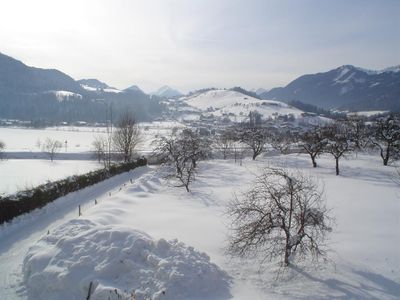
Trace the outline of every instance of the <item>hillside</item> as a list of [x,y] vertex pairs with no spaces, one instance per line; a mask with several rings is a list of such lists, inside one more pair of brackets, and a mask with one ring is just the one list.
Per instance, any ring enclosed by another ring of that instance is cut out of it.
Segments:
[[229,117],[231,121],[238,122],[245,121],[251,112],[257,112],[265,119],[269,118],[286,117],[292,117],[298,121],[302,120],[308,123],[313,123],[322,121],[325,119],[317,116],[310,117],[302,111],[283,102],[271,100],[261,100],[232,90],[216,89],[214,90],[210,90],[203,93],[197,94],[190,97],[184,97],[179,100],[183,101],[188,107],[183,111],[189,113],[193,113],[193,110],[206,115],[212,115],[216,117]]
[[342,109],[355,111],[358,110],[383,110],[400,111],[400,72],[399,67],[393,67],[380,71],[375,71],[367,70],[349,65],[345,65],[338,68],[322,73],[304,75],[294,80],[285,87],[275,88],[261,94],[262,99],[274,99],[288,102],[295,100],[329,109]]
[[60,71],[52,69],[42,69],[28,66],[19,61],[0,53],[0,118],[9,119],[17,119],[43,125],[50,124],[54,122],[75,122],[79,121],[94,122],[105,122],[107,106],[112,104],[116,119],[124,111],[132,111],[139,121],[153,120],[162,114],[162,108],[157,97],[151,97],[138,90],[122,91],[111,87],[96,79],[85,79],[76,81],[71,77]]
[[42,69],[28,66],[17,60],[4,54],[0,53],[0,95],[4,95],[8,93],[18,93],[43,92],[53,90],[65,90],[78,93],[82,91],[82,89],[79,84],[74,79],[62,72],[54,69]]

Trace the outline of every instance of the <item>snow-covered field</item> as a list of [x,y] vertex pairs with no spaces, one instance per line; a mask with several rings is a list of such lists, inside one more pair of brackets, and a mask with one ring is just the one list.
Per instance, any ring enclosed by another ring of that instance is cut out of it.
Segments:
[[[77,127],[51,127],[44,129],[13,128],[5,127],[0,127],[0,138],[6,145],[5,151],[8,152],[22,151],[33,152],[40,151],[40,147],[38,142],[44,142],[47,137],[61,141],[63,145],[61,151],[71,153],[89,151],[91,150],[91,144],[95,136],[105,134],[105,128],[99,127]],[[65,150],[65,141],[66,143],[67,148]]]
[[96,161],[86,161],[82,160],[78,161],[70,160],[56,160],[52,162],[50,160],[28,159],[12,159],[0,161],[0,194],[10,194],[14,192],[31,188],[49,181],[59,180],[72,175],[79,175],[102,167],[103,166]]
[[[0,140],[6,144],[5,153],[6,160],[0,160],[0,194],[7,193],[12,193],[22,189],[30,188],[43,183],[48,180],[55,180],[77,174],[82,174],[101,167],[95,160],[94,156],[90,153],[95,136],[106,135],[106,129],[102,127],[82,127],[66,126],[64,127],[51,127],[44,129],[10,128],[4,127],[0,127]],[[152,147],[151,143],[157,137],[161,135],[169,135],[174,127],[179,127],[183,125],[176,122],[154,122],[150,123],[140,123],[140,127],[142,132],[142,141],[138,147],[138,151],[145,153],[151,152]],[[54,162],[50,162],[48,155],[41,151],[37,141],[44,142],[47,137],[61,141],[63,146],[55,157]]]
[[[0,140],[6,144],[5,152],[18,152],[22,151],[29,152],[36,152],[40,151],[39,142],[44,142],[47,137],[61,141],[63,146],[60,152],[73,153],[87,152],[93,150],[92,143],[95,137],[106,134],[106,128],[102,127],[93,127],[61,126],[59,127],[49,127],[45,129],[14,128],[6,127],[0,127]],[[143,142],[138,146],[142,150],[148,150],[151,142],[155,136],[169,134],[174,127],[183,126],[179,122],[148,122],[138,123],[142,131]]]
[[[99,289],[95,299],[106,299],[115,288],[121,294],[136,289],[138,299],[151,294],[157,299],[171,299],[170,291],[176,295],[176,299],[190,299],[187,293],[198,299],[225,299],[231,296],[235,299],[399,299],[400,291],[400,202],[400,186],[393,182],[394,167],[382,167],[379,157],[359,154],[355,159],[341,161],[341,176],[334,176],[334,160],[327,155],[319,159],[319,168],[313,169],[307,155],[267,156],[256,161],[245,160],[242,167],[231,160],[219,160],[200,162],[198,176],[189,194],[182,188],[174,188],[174,182],[164,179],[164,170],[156,166],[140,168],[129,174],[123,174],[95,186],[69,195],[28,216],[22,216],[12,224],[0,229],[0,299],[64,299],[85,298],[90,281]],[[324,186],[327,202],[337,222],[330,237],[330,262],[316,266],[297,266],[277,276],[277,263],[267,263],[260,269],[259,259],[240,260],[227,257],[225,251],[228,219],[224,213],[227,204],[235,193],[245,191],[262,168],[269,165],[276,165],[303,170],[318,178]],[[99,199],[99,205],[84,205],[83,216],[76,218],[77,203],[93,203],[95,197]],[[220,275],[211,284],[202,274]],[[230,282],[222,270],[232,278],[229,294],[225,290]],[[174,238],[184,243],[177,247]],[[140,240],[141,246],[135,245],[134,240]],[[186,276],[179,281],[173,276]],[[173,256],[181,262],[176,266]],[[77,269],[77,259],[83,264]],[[133,283],[131,278],[141,278]],[[197,273],[198,280],[192,281]]]

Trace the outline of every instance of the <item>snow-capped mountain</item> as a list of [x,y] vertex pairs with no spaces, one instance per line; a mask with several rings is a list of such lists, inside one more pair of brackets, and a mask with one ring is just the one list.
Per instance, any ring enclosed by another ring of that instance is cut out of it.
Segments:
[[344,65],[328,72],[314,74],[304,75],[289,83],[286,87],[276,88],[261,94],[262,99],[275,99],[289,102],[295,100],[325,108],[335,108],[353,110],[381,110],[400,111],[400,66],[392,67],[378,71],[368,70],[350,65]]
[[155,92],[154,92],[150,94],[154,95],[165,98],[173,98],[178,97],[183,95],[182,93],[177,90],[172,88],[168,86],[164,86],[160,88]]

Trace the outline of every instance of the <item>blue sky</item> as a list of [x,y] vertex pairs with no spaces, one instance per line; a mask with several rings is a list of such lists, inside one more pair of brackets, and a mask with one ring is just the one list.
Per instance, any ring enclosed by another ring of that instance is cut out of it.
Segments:
[[0,51],[33,66],[60,69],[76,79],[95,77],[121,89],[136,83],[146,91],[156,90],[161,85],[167,84],[183,91],[212,86],[219,87],[230,87],[238,85],[248,88],[283,86],[302,74],[325,71],[344,64],[352,64],[363,68],[378,69],[400,64],[400,1],[394,0],[338,0],[334,1],[316,0],[269,0],[259,1],[220,0],[177,1],[161,0],[157,1],[101,0],[2,0],[0,15]]

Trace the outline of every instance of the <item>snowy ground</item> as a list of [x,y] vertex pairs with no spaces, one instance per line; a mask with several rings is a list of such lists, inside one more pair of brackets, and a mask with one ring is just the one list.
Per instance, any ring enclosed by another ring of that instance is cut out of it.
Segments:
[[86,161],[82,160],[78,161],[70,160],[56,160],[52,162],[50,160],[28,159],[11,159],[0,161],[0,194],[10,194],[22,190],[26,190],[49,181],[59,180],[69,176],[82,174],[102,167],[103,166],[96,161]]
[[[92,151],[92,142],[96,136],[101,136],[106,134],[106,128],[102,127],[88,127],[66,126],[61,126],[57,127],[50,127],[43,129],[20,128],[4,127],[0,127],[0,140],[6,144],[5,152],[37,152],[41,150],[38,145],[38,141],[43,143],[47,137],[61,141],[63,145],[61,152],[71,153],[75,153]],[[142,150],[149,150],[150,144],[155,136],[169,134],[173,128],[183,126],[178,122],[169,121],[167,122],[143,122],[138,124],[142,130],[142,143],[138,146]]]
[[[328,156],[319,159],[319,168],[313,169],[307,156],[288,155],[261,158],[254,162],[246,159],[241,167],[232,161],[215,160],[200,163],[200,172],[190,194],[164,179],[163,170],[155,166],[138,169],[131,174],[124,174],[97,186],[67,196],[68,201],[59,201],[29,217],[22,217],[11,225],[0,229],[0,299],[26,299],[27,289],[22,283],[22,260],[29,248],[50,229],[50,238],[58,239],[55,228],[76,216],[76,205],[81,201],[92,203],[94,197],[99,198],[99,205],[86,206],[78,222],[93,224],[98,228],[131,229],[133,234],[138,230],[146,233],[156,240],[162,239],[171,240],[175,238],[198,251],[207,253],[212,261],[234,278],[230,292],[235,299],[400,299],[400,218],[400,187],[393,182],[394,167],[382,167],[379,157],[359,155],[356,159],[341,161],[341,176],[334,176],[334,160]],[[304,170],[314,175],[323,182],[328,205],[337,221],[329,243],[332,250],[330,254],[331,263],[311,267],[297,266],[277,277],[277,264],[268,263],[261,269],[257,259],[243,261],[228,258],[224,253],[228,221],[224,213],[226,204],[235,194],[247,189],[260,168],[269,165],[277,165]],[[46,256],[51,258],[46,274],[58,274],[57,264],[62,268],[63,260],[57,260],[57,253],[48,252]],[[30,250],[30,256],[41,253],[46,237],[34,246],[41,251]],[[118,280],[105,282],[111,287],[118,286]],[[114,188],[110,197],[107,191]],[[60,276],[68,278],[68,272]],[[25,268],[30,265],[27,259]],[[134,178],[132,184],[128,178]],[[47,288],[45,282],[42,291]],[[211,296],[204,299],[216,299]],[[72,299],[67,297],[57,299]]]
[[[77,174],[81,174],[102,167],[96,162],[92,152],[92,142],[96,136],[106,135],[106,129],[101,127],[83,127],[65,126],[63,127],[51,127],[44,129],[12,128],[6,127],[0,127],[0,140],[4,142],[6,146],[4,155],[6,159],[0,161],[0,195],[6,193],[12,193],[18,190],[29,188],[43,183],[48,180],[55,180]],[[182,126],[182,124],[175,122],[153,122],[151,123],[140,123],[140,127],[142,132],[142,140],[138,147],[138,151],[144,154],[151,152],[152,146],[151,144],[156,137],[170,134],[173,128]],[[50,162],[47,154],[41,151],[37,141],[44,142],[47,137],[53,138],[62,142],[63,146],[56,155],[53,163]]]

